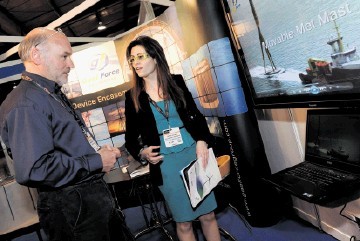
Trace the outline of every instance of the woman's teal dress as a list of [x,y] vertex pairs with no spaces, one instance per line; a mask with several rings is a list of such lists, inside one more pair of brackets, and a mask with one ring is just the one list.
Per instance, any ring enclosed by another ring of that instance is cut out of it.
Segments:
[[[156,120],[158,132],[159,132],[161,143],[161,153],[164,157],[161,167],[163,181],[163,185],[159,187],[171,211],[173,218],[176,222],[184,222],[193,220],[202,215],[213,211],[217,206],[217,205],[213,191],[195,208],[192,208],[189,198],[180,174],[180,170],[192,161],[196,159],[196,143],[184,127],[180,129],[183,140],[183,144],[168,148],[165,145],[162,131],[170,127],[183,127],[183,123],[177,112],[173,101],[170,101],[169,106],[169,124],[164,116],[151,104],[150,105]],[[157,102],[157,104],[163,111],[165,114],[164,105],[164,101]]]

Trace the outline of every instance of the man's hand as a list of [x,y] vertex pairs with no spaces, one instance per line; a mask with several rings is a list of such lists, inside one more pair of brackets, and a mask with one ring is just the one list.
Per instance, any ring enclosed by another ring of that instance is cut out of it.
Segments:
[[115,147],[112,147],[108,146],[108,148],[116,154],[116,158],[117,158],[121,157],[121,153],[119,149]]
[[116,158],[121,156],[119,149],[112,147],[108,145],[106,145],[102,147],[101,148],[98,152],[100,154],[103,166],[102,172],[108,172],[113,168],[116,161]]

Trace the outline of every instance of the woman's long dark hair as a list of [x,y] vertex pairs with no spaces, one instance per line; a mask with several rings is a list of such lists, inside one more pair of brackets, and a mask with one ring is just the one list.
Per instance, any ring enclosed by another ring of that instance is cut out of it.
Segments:
[[[126,56],[129,60],[131,53],[131,49],[136,46],[142,46],[150,57],[156,60],[156,66],[158,86],[159,87],[158,92],[160,97],[160,87],[162,91],[162,98],[167,99],[171,98],[174,102],[177,107],[182,106],[186,107],[186,104],[183,91],[178,87],[172,78],[170,71],[163,49],[159,43],[159,42],[147,36],[139,36],[128,45],[126,52]],[[134,67],[130,66],[133,72],[132,79],[134,85],[131,91],[131,96],[137,112],[141,109],[139,98],[140,93],[144,90],[144,80],[136,74]]]

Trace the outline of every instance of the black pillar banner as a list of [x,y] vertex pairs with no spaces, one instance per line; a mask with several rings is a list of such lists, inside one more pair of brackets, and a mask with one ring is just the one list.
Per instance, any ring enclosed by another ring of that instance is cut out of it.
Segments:
[[270,174],[270,170],[256,123],[252,121],[249,113],[242,114],[220,118],[221,125],[224,132],[224,138],[229,148],[229,153],[233,161],[231,164],[231,173],[228,179],[223,180],[228,188],[224,195],[228,198],[229,203],[233,205],[246,219],[252,226],[267,226],[275,224],[281,217],[281,203],[279,195],[276,189],[262,180],[261,178]]

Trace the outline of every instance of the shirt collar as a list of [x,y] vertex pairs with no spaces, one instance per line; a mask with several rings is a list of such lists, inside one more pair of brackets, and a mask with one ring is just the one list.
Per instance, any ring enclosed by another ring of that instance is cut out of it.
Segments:
[[54,93],[58,93],[59,90],[60,92],[61,87],[57,83],[46,78],[37,74],[32,73],[25,71],[24,70],[23,75],[30,77],[33,81],[35,81],[43,87],[47,89],[49,92]]

